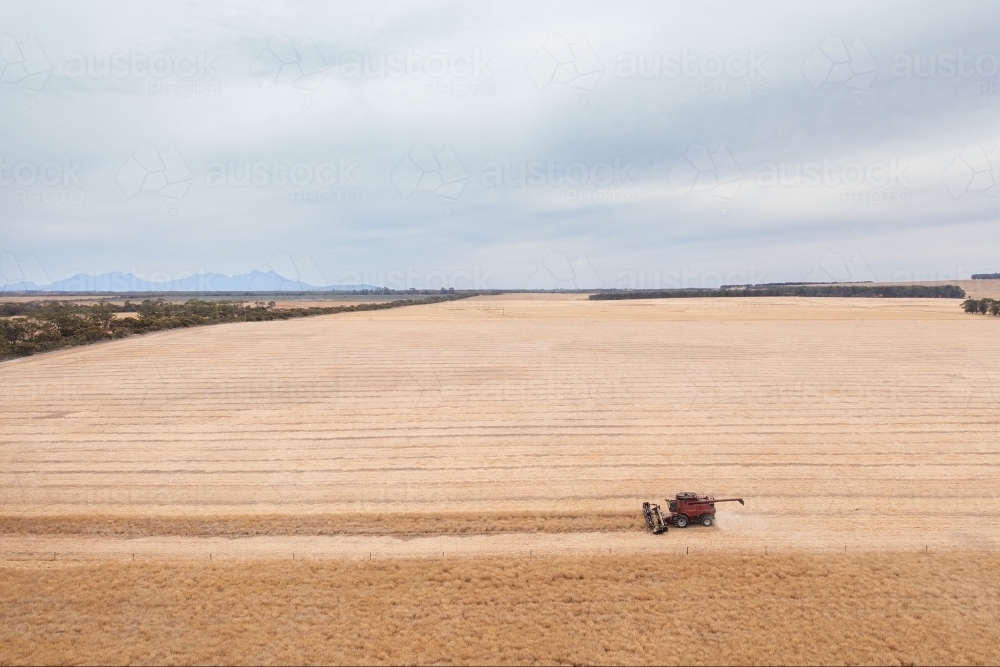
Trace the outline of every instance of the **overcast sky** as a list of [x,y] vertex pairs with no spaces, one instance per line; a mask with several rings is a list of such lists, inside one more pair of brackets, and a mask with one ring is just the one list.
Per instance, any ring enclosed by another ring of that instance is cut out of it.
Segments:
[[0,282],[58,280],[77,272],[129,271],[158,281],[198,272],[240,273],[268,269],[315,284],[366,283],[399,287],[672,287],[755,281],[950,278],[1000,269],[1000,122],[1000,14],[992,2],[691,3],[655,2],[147,3],[0,2],[3,69],[0,97]]

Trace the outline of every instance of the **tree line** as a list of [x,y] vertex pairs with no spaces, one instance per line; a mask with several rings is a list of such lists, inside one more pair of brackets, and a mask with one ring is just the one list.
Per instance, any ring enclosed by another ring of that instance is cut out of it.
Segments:
[[[65,301],[0,302],[0,359],[25,356],[56,349],[114,339],[161,330],[235,322],[256,322],[349,312],[379,310],[414,305],[428,304],[465,298],[476,294],[463,292],[396,300],[387,302],[319,307],[276,308],[275,301],[249,303],[229,301],[208,301],[192,299],[182,303],[174,303],[161,299],[147,299],[138,304],[127,300],[122,307],[105,301],[94,304],[82,304]],[[126,317],[118,317],[115,313],[127,313]]]
[[858,297],[881,298],[964,298],[966,294],[963,288],[953,285],[807,285],[784,284],[764,286],[737,286],[714,289],[697,288],[654,290],[629,290],[602,292],[590,296],[590,300],[610,300],[672,298],[738,297],[785,297],[789,296],[810,297]]

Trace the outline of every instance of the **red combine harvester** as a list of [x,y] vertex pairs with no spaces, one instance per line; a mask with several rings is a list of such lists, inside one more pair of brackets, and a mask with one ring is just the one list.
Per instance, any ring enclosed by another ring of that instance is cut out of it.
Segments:
[[666,516],[662,513],[659,505],[643,502],[643,512],[648,527],[651,533],[658,534],[666,532],[671,524],[679,528],[686,528],[690,523],[697,522],[707,527],[712,525],[716,512],[715,503],[724,502],[738,502],[742,505],[746,504],[742,498],[715,499],[713,496],[696,494],[691,492],[677,493],[674,500],[667,501],[669,512]]

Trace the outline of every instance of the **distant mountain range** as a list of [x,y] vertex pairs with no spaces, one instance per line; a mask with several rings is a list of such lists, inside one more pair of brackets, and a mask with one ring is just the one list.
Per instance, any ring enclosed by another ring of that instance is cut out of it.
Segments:
[[131,273],[113,272],[94,275],[79,273],[68,278],[43,285],[38,285],[31,281],[8,282],[0,285],[0,292],[153,292],[232,292],[333,291],[374,290],[379,288],[369,285],[336,285],[316,286],[297,280],[290,280],[271,270],[264,272],[255,270],[249,273],[231,276],[215,273],[198,274],[170,281],[158,282],[143,280]]

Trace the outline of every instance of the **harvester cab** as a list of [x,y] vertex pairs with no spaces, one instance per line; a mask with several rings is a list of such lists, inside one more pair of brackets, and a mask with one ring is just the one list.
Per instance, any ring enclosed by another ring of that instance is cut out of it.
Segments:
[[674,500],[667,500],[669,513],[665,516],[658,505],[647,502],[643,504],[643,511],[647,526],[651,533],[660,534],[668,530],[668,524],[680,528],[685,528],[691,523],[696,522],[707,527],[711,526],[714,522],[716,511],[715,503],[724,502],[738,502],[742,505],[746,504],[742,498],[731,498],[717,499],[709,495],[701,495],[691,492],[683,492],[675,495]]

